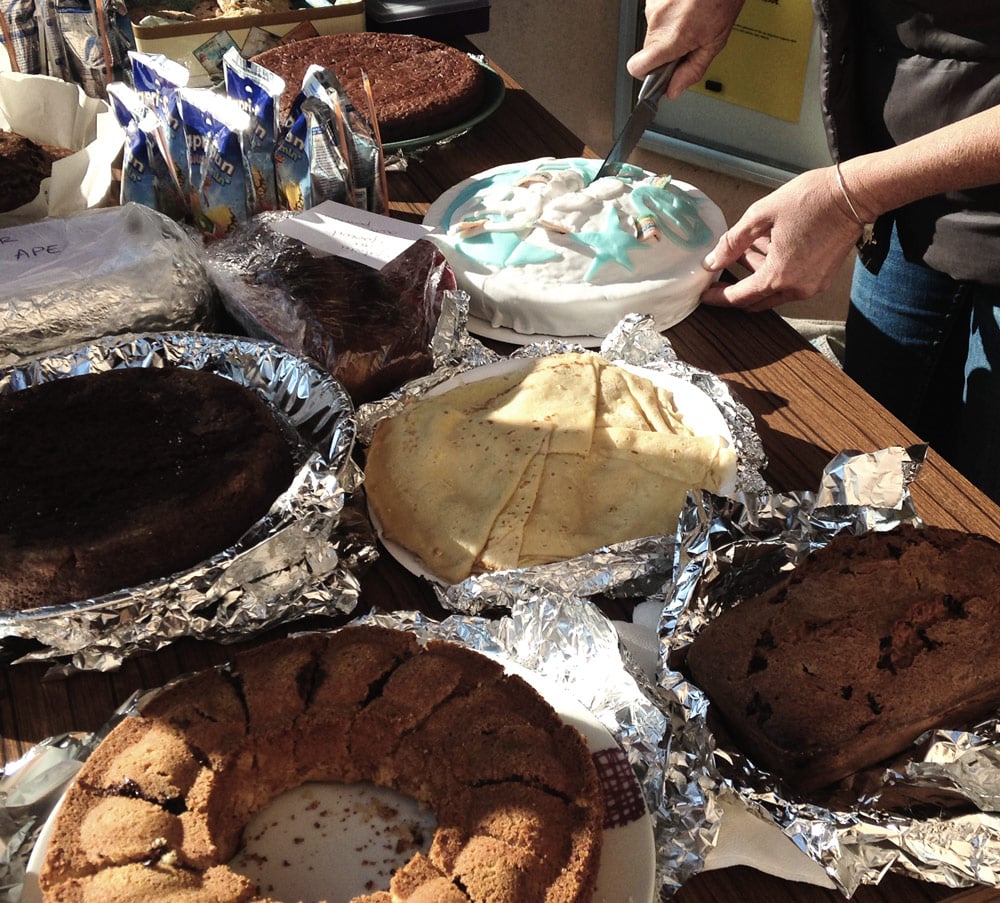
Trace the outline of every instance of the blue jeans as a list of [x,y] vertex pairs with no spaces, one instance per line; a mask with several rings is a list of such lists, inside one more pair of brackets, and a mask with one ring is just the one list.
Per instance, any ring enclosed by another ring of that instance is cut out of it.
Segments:
[[904,259],[894,231],[888,255],[877,276],[856,263],[846,327],[845,372],[995,501],[1000,502],[1000,288],[957,282],[942,273]]

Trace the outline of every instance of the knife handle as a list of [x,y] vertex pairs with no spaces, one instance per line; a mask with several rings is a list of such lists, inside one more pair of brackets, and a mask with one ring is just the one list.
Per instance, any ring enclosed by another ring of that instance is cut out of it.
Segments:
[[642,102],[648,98],[655,105],[664,93],[672,75],[681,60],[673,60],[649,72],[644,78],[638,94],[637,103]]

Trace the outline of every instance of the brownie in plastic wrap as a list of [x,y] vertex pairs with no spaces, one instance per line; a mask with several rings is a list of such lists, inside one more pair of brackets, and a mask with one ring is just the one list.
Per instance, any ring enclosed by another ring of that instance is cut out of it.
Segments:
[[207,249],[209,271],[218,286],[225,308],[248,335],[277,342],[316,361],[341,382],[357,405],[383,397],[405,382],[430,372],[433,365],[429,346],[439,317],[444,293],[455,288],[454,274],[439,251],[429,242],[419,240],[379,270],[337,256],[318,256],[299,240],[280,234],[271,227],[284,215],[267,213]]

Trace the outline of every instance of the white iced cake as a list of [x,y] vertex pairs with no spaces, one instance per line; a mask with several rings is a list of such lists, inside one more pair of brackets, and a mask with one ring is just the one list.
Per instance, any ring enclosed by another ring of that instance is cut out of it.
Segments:
[[470,295],[470,315],[492,329],[504,329],[528,336],[605,336],[627,313],[651,314],[660,330],[674,325],[690,313],[714,277],[700,265],[727,227],[721,210],[700,190],[630,165],[618,176],[595,179],[600,160],[545,158],[493,168],[453,186],[431,205],[424,220],[455,272],[459,287]]

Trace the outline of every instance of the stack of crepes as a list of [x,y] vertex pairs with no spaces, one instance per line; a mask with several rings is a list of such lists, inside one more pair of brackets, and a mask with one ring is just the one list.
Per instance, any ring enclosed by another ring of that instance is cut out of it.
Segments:
[[736,455],[725,436],[695,434],[677,409],[670,391],[591,352],[551,356],[411,402],[397,415],[379,422],[368,452],[365,479],[370,509],[384,539],[413,554],[432,576],[454,584],[473,574],[545,564],[572,558],[616,542],[653,535],[673,535],[688,490],[702,488],[717,492],[735,477]]

